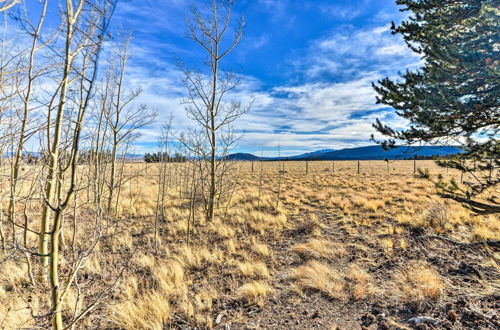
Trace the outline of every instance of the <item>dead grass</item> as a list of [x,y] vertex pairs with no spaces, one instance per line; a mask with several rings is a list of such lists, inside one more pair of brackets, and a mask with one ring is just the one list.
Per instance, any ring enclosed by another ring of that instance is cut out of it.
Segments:
[[252,281],[242,285],[242,286],[238,288],[236,292],[237,296],[241,299],[246,299],[247,302],[259,305],[260,306],[264,306],[265,298],[274,291],[270,285],[265,282],[261,281]]
[[[89,256],[82,271],[88,278],[112,278],[117,275],[129,251],[138,249],[117,289],[117,294],[105,302],[98,325],[84,320],[81,327],[157,329],[179,326],[205,328],[214,327],[214,315],[237,299],[266,308],[266,299],[277,291],[278,274],[291,273],[290,283],[306,295],[316,291],[329,298],[327,302],[348,300],[368,302],[383,298],[388,303],[421,306],[431,302],[439,302],[447,288],[447,280],[424,260],[416,260],[395,271],[375,271],[382,263],[403,258],[402,253],[413,249],[412,232],[448,235],[462,241],[500,240],[500,222],[498,216],[474,216],[457,202],[444,202],[434,194],[434,187],[427,181],[413,178],[413,162],[398,162],[391,165],[391,172],[387,175],[385,162],[363,162],[361,175],[356,175],[356,162],[336,162],[335,172],[331,171],[331,162],[309,162],[309,176],[305,176],[303,162],[286,162],[286,173],[282,173],[282,195],[278,204],[276,192],[278,174],[276,163],[264,163],[263,184],[259,192],[258,172],[251,174],[248,162],[239,164],[239,188],[234,197],[234,206],[210,223],[206,223],[201,208],[196,210],[189,246],[186,241],[189,211],[184,200],[179,200],[178,186],[174,185],[166,204],[166,220],[161,226],[159,251],[154,250],[152,228],[156,203],[157,186],[155,167],[150,165],[146,177],[143,164],[127,164],[126,174],[134,177],[124,185],[118,208],[117,234],[100,243],[98,253]],[[21,256],[0,264],[0,322],[4,328],[37,327],[23,298],[30,296],[32,309],[41,316],[48,308],[48,292],[34,290],[26,276],[26,265]],[[288,262],[290,253],[298,254],[304,264],[291,267]],[[428,166],[432,175],[443,172],[430,162],[420,161],[421,166]],[[246,321],[250,318],[242,308],[234,312]],[[71,303],[75,301],[74,290],[64,298]],[[35,206],[29,216],[37,221],[38,214]],[[36,237],[30,237],[32,248],[36,248]],[[72,236],[65,233],[65,241],[70,242]],[[64,314],[72,313],[72,308],[66,307]],[[498,259],[490,262],[498,267]],[[449,177],[457,174],[450,170]],[[298,297],[297,304],[304,302]]]
[[258,261],[250,261],[248,262],[241,262],[237,263],[237,267],[238,267],[240,273],[244,276],[249,277],[255,279],[265,279],[270,277],[270,274],[268,269],[265,263]]
[[473,236],[473,241],[496,240],[500,240],[500,217],[497,215],[490,215],[478,220],[474,227]]
[[191,270],[199,270],[204,268],[210,265],[219,263],[223,262],[224,257],[222,251],[218,249],[210,249],[206,247],[197,247],[193,248],[187,245],[183,245],[177,250],[177,254],[174,258],[182,265],[187,268]]
[[308,242],[294,245],[290,250],[296,253],[300,256],[305,259],[314,258],[319,259],[323,258],[328,259],[334,259],[345,254],[345,250],[343,246],[339,244],[336,244],[326,239],[313,239]]
[[414,261],[405,266],[404,268],[397,271],[394,275],[394,290],[392,293],[399,301],[417,306],[420,306],[428,302],[439,300],[445,286],[438,272],[429,265],[424,262]]
[[302,289],[316,290],[321,292],[331,298],[342,300],[346,298],[344,291],[345,283],[341,273],[324,263],[317,261],[310,261],[306,264],[293,269],[292,270],[292,275],[296,280],[297,285]]
[[153,292],[144,293],[136,298],[127,300],[115,306],[114,307],[110,316],[111,321],[118,327],[123,327],[131,329],[162,329],[164,324],[168,323],[170,315],[170,307],[168,299],[161,292],[151,291]]
[[270,255],[271,254],[271,250],[269,249],[268,245],[258,242],[256,237],[254,236],[252,236],[250,240],[250,247],[253,252],[257,255],[262,257],[266,257]]
[[351,264],[349,268],[346,278],[351,296],[356,300],[371,298],[377,294],[377,290],[375,286],[373,277],[365,270],[360,266],[356,264]]

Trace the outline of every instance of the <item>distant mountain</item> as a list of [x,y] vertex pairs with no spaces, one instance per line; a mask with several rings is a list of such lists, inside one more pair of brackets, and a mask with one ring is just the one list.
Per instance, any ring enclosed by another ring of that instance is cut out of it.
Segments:
[[235,153],[227,156],[228,161],[229,160],[246,161],[257,161],[262,159],[264,158],[259,157],[249,153]]
[[227,159],[234,160],[247,160],[251,161],[264,160],[316,160],[361,160],[408,159],[416,156],[421,157],[444,156],[457,154],[463,151],[457,146],[424,146],[420,147],[400,146],[389,150],[385,150],[378,145],[364,147],[352,148],[337,150],[327,149],[289,157],[260,157],[247,153],[238,153],[229,155]]
[[332,160],[372,160],[395,159],[401,159],[417,157],[422,157],[443,156],[457,154],[461,152],[460,148],[453,146],[429,146],[415,147],[401,146],[393,149],[385,150],[377,144],[376,146],[371,146],[339,150],[331,152],[328,152],[314,156],[313,158],[309,157],[305,159]]
[[287,158],[290,159],[298,159],[313,158],[320,155],[330,152],[334,152],[336,150],[332,149],[323,149],[317,151],[306,153],[300,155],[289,157]]
[[131,159],[129,158],[136,159],[142,159],[144,158],[144,154],[137,154],[127,153],[120,157],[127,159],[127,158]]

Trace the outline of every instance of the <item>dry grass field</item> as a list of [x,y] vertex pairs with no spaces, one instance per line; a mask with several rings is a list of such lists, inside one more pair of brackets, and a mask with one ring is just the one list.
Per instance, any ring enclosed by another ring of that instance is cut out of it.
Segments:
[[[498,329],[500,325],[499,311],[500,281],[500,250],[480,242],[500,239],[500,223],[498,215],[479,216],[471,213],[457,202],[440,198],[431,182],[414,176],[413,161],[361,161],[359,175],[355,161],[308,162],[300,162],[272,162],[254,163],[246,162],[237,163],[235,174],[238,184],[230,205],[220,206],[215,221],[206,223],[200,209],[195,214],[194,223],[188,225],[189,211],[186,201],[174,184],[165,202],[166,217],[159,225],[159,244],[154,244],[154,228],[158,185],[156,165],[126,164],[126,174],[131,178],[123,185],[116,220],[107,227],[108,233],[84,263],[76,286],[65,295],[64,318],[71,316],[99,294],[96,290],[79,302],[76,288],[84,290],[100,283],[112,289],[76,328],[154,329],[175,328],[275,329],[280,328],[307,329],[426,329]],[[30,284],[24,259],[5,252],[0,258],[0,329],[35,328],[40,325],[34,315],[42,315],[49,303],[46,287]],[[417,161],[418,168],[429,168],[431,175],[440,174],[460,180],[460,173],[436,167],[433,161]],[[72,213],[65,215],[63,250],[71,251]],[[27,218],[35,224],[40,210],[34,208],[27,210]],[[62,262],[62,278],[67,271],[71,264]],[[29,241],[36,247],[36,235],[30,234]],[[86,195],[78,194],[84,205]],[[93,221],[81,215],[81,221]],[[5,225],[7,238],[11,230]],[[84,206],[78,211],[86,214]]]

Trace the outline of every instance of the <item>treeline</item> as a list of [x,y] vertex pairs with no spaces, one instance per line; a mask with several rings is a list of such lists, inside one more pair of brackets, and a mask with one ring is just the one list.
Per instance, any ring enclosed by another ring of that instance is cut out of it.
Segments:
[[163,162],[178,163],[182,163],[187,161],[187,157],[179,153],[176,153],[172,155],[170,155],[166,152],[158,152],[154,153],[146,153],[144,156],[144,161],[147,163],[158,163]]

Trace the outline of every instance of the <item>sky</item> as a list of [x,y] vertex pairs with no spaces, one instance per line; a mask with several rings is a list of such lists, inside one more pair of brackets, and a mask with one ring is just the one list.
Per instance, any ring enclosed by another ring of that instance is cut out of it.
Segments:
[[[420,60],[406,46],[400,36],[392,35],[389,28],[391,21],[400,22],[407,14],[399,11],[394,0],[235,0],[233,8],[233,28],[243,16],[245,20],[244,33],[240,43],[222,62],[222,70],[239,73],[242,77],[241,85],[228,97],[252,105],[251,110],[235,123],[235,128],[243,135],[234,152],[247,152],[265,156],[297,154],[322,149],[339,149],[373,144],[369,137],[375,132],[371,124],[378,118],[396,127],[403,127],[404,123],[394,115],[392,110],[377,104],[371,83],[386,76],[396,77],[399,72],[419,67]],[[193,5],[204,11],[210,7],[211,0],[121,0],[118,5],[113,20],[114,35],[132,33],[131,54],[126,75],[127,85],[144,90],[137,101],[158,113],[157,121],[143,129],[134,149],[136,153],[151,152],[157,148],[161,125],[172,115],[174,129],[181,132],[194,124],[187,118],[182,100],[186,95],[177,63],[181,59],[188,68],[199,69],[203,64],[200,46],[187,37],[186,16]]]

